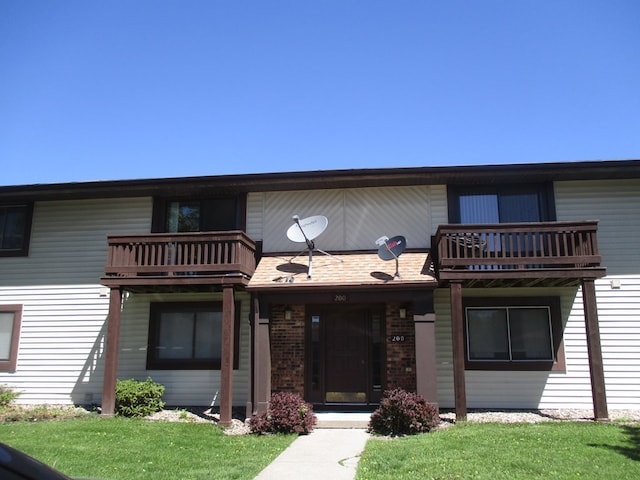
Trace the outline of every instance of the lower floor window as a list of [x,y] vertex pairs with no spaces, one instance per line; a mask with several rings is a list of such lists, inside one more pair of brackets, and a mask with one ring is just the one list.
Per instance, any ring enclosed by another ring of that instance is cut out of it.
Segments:
[[[163,302],[151,304],[151,308],[147,362],[147,369],[220,369],[222,348],[222,322],[223,314],[221,302],[205,302],[175,303]],[[240,305],[235,306],[234,344],[236,368],[237,368],[237,353]]]
[[559,300],[554,298],[544,298],[524,299],[468,299],[465,303],[466,353],[466,367],[472,369],[556,369],[562,350],[561,337],[562,333]]
[[0,371],[15,371],[17,362],[18,347],[21,323],[22,305],[0,305]]

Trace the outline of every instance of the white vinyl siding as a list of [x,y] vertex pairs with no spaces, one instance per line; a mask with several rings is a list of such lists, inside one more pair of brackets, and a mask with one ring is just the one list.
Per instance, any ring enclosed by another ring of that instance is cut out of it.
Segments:
[[625,180],[558,182],[555,186],[556,208],[558,221],[598,220],[598,243],[603,265],[607,268],[607,276],[626,275],[640,277],[640,256],[638,248],[638,239],[640,239],[640,179]]
[[[640,179],[622,179],[618,180],[605,180],[557,182],[555,186],[556,203],[558,219],[565,221],[588,219],[598,220],[598,243],[603,265],[607,270],[607,276],[595,282],[607,398],[609,408],[640,408],[640,251],[637,246],[640,235]],[[578,352],[585,360],[581,368],[586,369],[586,346],[581,346]],[[581,296],[576,297],[576,314],[581,315]]]
[[[398,235],[406,236],[408,248],[427,248],[430,244],[430,238],[446,210],[446,192],[444,187],[415,186],[411,187],[388,187],[372,188],[256,193],[248,195],[247,233],[256,240],[263,240],[263,251],[268,252],[292,252],[304,250],[306,246],[292,242],[286,236],[286,230],[293,224],[292,216],[297,215],[302,218],[314,215],[325,215],[329,221],[327,229],[315,242],[317,247],[324,250],[342,251],[351,250],[376,250],[375,240],[384,235],[390,237]],[[436,205],[432,211],[431,203]]]
[[36,202],[34,208],[30,247],[28,257],[14,257],[2,258],[0,273],[0,286],[33,285],[98,284],[105,267],[107,251],[107,235],[123,233],[150,233],[152,201],[149,197],[139,199],[114,199]]
[[[586,342],[585,325],[581,300],[575,288],[553,289],[512,289],[463,289],[463,295],[471,296],[490,297],[560,296],[564,331],[564,345],[566,365],[566,372],[538,371],[493,371],[471,370],[465,371],[467,402],[468,408],[583,408],[588,409],[592,407],[590,378],[586,352]],[[454,403],[450,305],[448,290],[438,289],[434,299],[436,310],[436,329],[438,377],[438,392],[440,405],[445,408],[452,408]]]
[[[563,221],[598,220],[598,242],[603,264],[607,269],[607,276],[596,281],[596,292],[607,397],[609,409],[640,409],[640,255],[636,246],[640,233],[640,180],[556,182],[555,189],[557,219]],[[506,296],[532,295],[541,296],[561,294],[563,317],[565,324],[563,337],[567,372],[517,372],[465,371],[467,400],[469,408],[592,408],[590,377],[581,289],[526,289],[520,294],[515,288],[501,292]],[[435,297],[439,397],[442,407],[452,407],[454,400],[449,297],[448,290],[439,289]],[[498,290],[464,290],[463,295],[475,295],[496,296],[502,293]]]
[[[149,294],[131,295],[124,303],[121,322],[121,335],[119,357],[118,379],[132,378],[143,380],[149,376],[166,387],[163,399],[170,406],[197,406],[210,405],[220,388],[220,370],[146,370],[147,350],[147,341],[149,326],[149,310],[151,302],[222,301],[222,294],[210,293],[208,294],[175,294],[171,295]],[[236,301],[241,301],[239,368],[233,372],[233,405],[245,405],[248,397],[248,381],[250,354],[249,295],[242,293],[235,293]],[[219,394],[215,406],[219,406]]]
[[104,356],[104,327],[108,312],[108,297],[99,285],[70,285],[29,286],[14,288],[0,287],[0,304],[23,304],[22,323],[18,353],[17,370],[13,373],[0,373],[0,384],[9,385],[21,393],[16,402],[27,404],[89,404],[99,400],[102,387]]
[[150,231],[152,202],[150,198],[37,202],[35,203],[29,256],[2,258],[0,264],[0,303],[23,305],[22,323],[18,353],[17,370],[12,373],[0,373],[0,384],[6,384],[21,392],[18,403],[84,404],[99,402],[102,389],[105,324],[108,313],[108,290],[99,284],[104,271],[107,249],[107,235],[118,233],[144,233]]

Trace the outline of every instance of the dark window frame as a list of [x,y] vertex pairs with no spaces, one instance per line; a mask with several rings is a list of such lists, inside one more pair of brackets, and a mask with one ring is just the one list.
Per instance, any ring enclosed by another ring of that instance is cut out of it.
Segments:
[[[233,199],[235,202],[235,227],[227,230],[237,230],[246,231],[246,195],[219,195],[215,196],[186,196],[164,197],[154,197],[152,220],[152,233],[166,233],[167,215],[168,206],[173,202],[192,203],[199,203],[201,212],[207,212],[206,206],[208,202],[214,203],[217,200],[229,200]],[[201,219],[200,231],[208,231],[203,228]]]
[[0,203],[0,210],[12,208],[24,208],[24,229],[22,243],[21,247],[12,249],[2,247],[0,243],[0,257],[11,257],[28,256],[29,251],[33,214],[33,203],[27,202],[23,202],[21,203]]
[[[563,324],[560,297],[468,297],[463,299],[465,350],[465,370],[519,371],[547,371],[562,372],[566,371],[566,366],[563,337]],[[518,307],[537,306],[549,307],[553,345],[554,361],[525,360],[469,360],[467,321],[467,308],[497,308]]]
[[[162,313],[207,312],[223,312],[223,305],[221,301],[211,302],[151,302],[150,307],[146,370],[221,370],[221,358],[215,359],[161,359],[155,355],[159,341],[160,329],[160,319]],[[240,317],[241,311],[241,302],[237,301],[234,305],[234,364],[233,368],[237,370],[239,366]],[[220,333],[222,337],[222,327]]]
[[14,305],[0,305],[0,312],[7,313],[12,313],[14,314],[11,340],[10,341],[9,358],[5,360],[0,359],[0,372],[15,372],[17,366],[17,362],[21,329],[23,305],[12,304]]
[[522,193],[534,193],[538,195],[538,206],[541,218],[541,221],[556,221],[555,202],[555,197],[552,183],[528,183],[524,184],[492,185],[448,185],[447,192],[449,209],[448,210],[449,222],[453,224],[461,224],[460,199],[460,195],[508,195]]

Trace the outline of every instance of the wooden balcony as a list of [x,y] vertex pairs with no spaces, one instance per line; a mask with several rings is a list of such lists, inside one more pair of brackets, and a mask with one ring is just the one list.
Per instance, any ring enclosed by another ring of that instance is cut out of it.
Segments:
[[171,233],[128,235],[112,235],[108,237],[108,249],[105,276],[101,279],[103,284],[109,286],[121,286],[127,288],[137,286],[167,286],[175,288],[181,286],[236,284],[246,285],[256,267],[256,244],[244,232],[238,231],[223,232]]
[[437,276],[441,282],[462,281],[465,286],[561,286],[578,285],[583,278],[594,279],[605,275],[598,250],[596,221],[558,222],[491,224],[470,224],[440,225],[434,239],[434,264]]

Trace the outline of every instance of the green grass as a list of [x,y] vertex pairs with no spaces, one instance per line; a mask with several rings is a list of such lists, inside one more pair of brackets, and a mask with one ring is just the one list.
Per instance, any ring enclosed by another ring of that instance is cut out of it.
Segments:
[[0,424],[0,441],[19,449],[72,477],[88,477],[94,479],[125,479],[130,480],[155,479],[180,480],[203,479],[252,479],[282,451],[292,442],[295,436],[287,435],[257,436],[253,435],[233,436],[224,435],[218,427],[207,423],[184,423],[154,422],[138,419],[93,417],[85,419],[31,423],[21,422]]
[[640,478],[640,425],[602,424],[587,422],[550,422],[535,424],[495,424],[461,423],[447,429],[420,435],[395,439],[375,438],[369,441],[360,461],[356,480],[380,480],[384,479],[403,480],[431,479],[446,480],[462,479],[489,480],[581,479],[614,480]]

